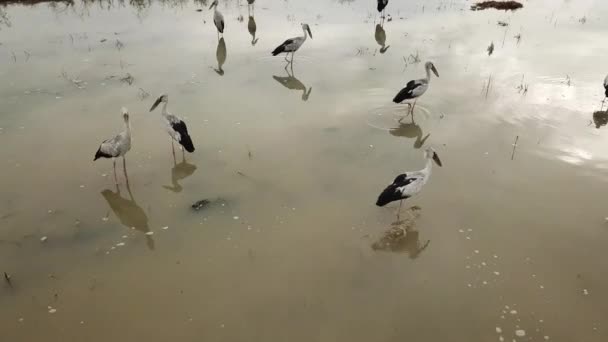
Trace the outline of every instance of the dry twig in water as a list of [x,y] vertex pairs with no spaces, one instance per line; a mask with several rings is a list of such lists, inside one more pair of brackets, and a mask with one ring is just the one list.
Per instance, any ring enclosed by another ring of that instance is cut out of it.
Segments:
[[514,160],[514,157],[516,149],[519,136],[516,136],[515,143],[514,141],[513,147],[511,160]]

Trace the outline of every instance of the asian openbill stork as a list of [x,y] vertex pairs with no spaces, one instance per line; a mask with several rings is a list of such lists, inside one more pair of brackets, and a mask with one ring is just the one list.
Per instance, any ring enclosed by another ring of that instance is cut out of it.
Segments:
[[431,175],[433,161],[438,164],[436,165],[443,166],[436,152],[431,146],[424,150],[424,156],[427,161],[425,168],[419,171],[406,172],[397,176],[392,183],[385,188],[379,196],[377,200],[376,205],[381,207],[395,201],[400,201],[399,212],[401,209],[402,201],[419,193],[428,181]]
[[194,152],[195,150],[185,122],[183,120],[167,111],[168,98],[168,94],[162,94],[154,103],[150,110],[151,113],[161,102],[163,103],[162,112],[162,116],[166,125],[166,129],[171,138],[174,160],[175,158],[175,154],[173,140],[177,141],[181,146],[183,154],[184,149],[190,153]]
[[[292,63],[295,52],[301,47],[306,40],[308,34],[312,40],[313,37],[310,28],[308,24],[303,23],[301,24],[303,31],[303,36],[294,38],[288,39],[275,49],[272,53],[273,56],[277,56],[281,53],[285,53],[287,54],[285,58],[286,62]],[[288,60],[287,57],[289,53],[292,53],[291,61]]]
[[410,110],[411,114],[413,115],[413,111],[416,103],[416,99],[421,96],[426,92],[429,87],[431,75],[431,69],[435,75],[439,77],[438,71],[432,62],[426,62],[425,65],[426,74],[426,78],[415,80],[409,81],[405,87],[399,91],[399,93],[394,97],[393,102],[400,103],[406,100],[413,99],[415,100],[412,106],[409,102]]
[[128,110],[123,106],[121,110],[125,126],[125,130],[114,137],[110,139],[103,141],[99,147],[94,157],[94,161],[100,158],[113,158],[113,167],[115,183],[117,184],[116,167],[116,158],[123,157],[123,167],[126,178],[127,176],[125,155],[131,148],[131,127],[130,127]]
[[217,7],[218,5],[218,0],[214,0],[209,8],[209,9],[214,8],[214,12],[213,21],[217,29],[218,33],[218,40],[219,38],[219,34],[221,33],[223,37],[223,35],[225,28],[225,24],[224,17],[222,13],[218,11]]
[[385,15],[384,11],[386,7],[388,4],[388,0],[377,0],[377,9],[381,14],[381,18],[385,19]]

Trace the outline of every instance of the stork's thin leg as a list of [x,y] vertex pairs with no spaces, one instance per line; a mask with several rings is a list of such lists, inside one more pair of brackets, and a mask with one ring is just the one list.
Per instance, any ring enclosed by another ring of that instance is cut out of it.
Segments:
[[284,58],[286,62],[289,62],[288,55],[289,57],[289,52],[287,52]]
[[404,200],[400,200],[400,204],[397,214],[397,221],[401,220],[400,219],[400,213],[402,206],[402,201]]
[[414,109],[417,101],[417,100],[416,98],[414,102],[414,103],[411,108],[411,113],[413,118]]
[[174,164],[176,164],[176,158],[175,154],[174,145],[173,139],[171,139],[172,149],[172,153],[174,161]]
[[186,150],[182,147],[180,147],[182,151],[182,158],[184,162],[185,160],[185,151],[183,150]]
[[118,185],[117,177],[116,172],[116,161],[114,157],[113,159],[113,169],[115,184]]
[[290,62],[293,67],[293,63],[295,52],[296,51],[292,52],[291,62]]
[[127,186],[128,189],[129,187],[129,182],[127,170],[126,165],[126,160],[124,155],[123,157],[123,170]]

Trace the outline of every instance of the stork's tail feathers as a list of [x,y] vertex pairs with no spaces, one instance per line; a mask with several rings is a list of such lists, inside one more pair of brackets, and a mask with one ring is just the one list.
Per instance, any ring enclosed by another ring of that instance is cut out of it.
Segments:
[[272,51],[272,55],[275,56],[276,56],[283,52],[284,48],[282,44],[281,46],[277,47],[276,49]]
[[114,157],[110,155],[101,151],[101,146],[97,151],[95,155],[94,160],[95,161],[100,158],[110,158]]
[[182,135],[180,140],[179,142],[184,148],[187,152],[191,153],[195,151],[195,146],[194,148],[193,143],[190,136],[187,134],[183,134],[185,135]]
[[608,86],[606,86],[605,96],[608,97]]

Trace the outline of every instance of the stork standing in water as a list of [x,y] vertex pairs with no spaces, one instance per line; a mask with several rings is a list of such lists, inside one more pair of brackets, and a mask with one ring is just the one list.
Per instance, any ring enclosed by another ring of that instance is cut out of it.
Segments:
[[128,110],[124,107],[121,109],[125,125],[125,130],[113,138],[103,141],[99,147],[94,157],[94,161],[100,158],[113,158],[113,167],[115,182],[117,185],[116,166],[116,158],[121,157],[123,158],[123,167],[126,178],[127,176],[125,155],[131,148],[131,127],[130,127]]
[[[302,23],[301,25],[304,33],[302,37],[297,37],[288,39],[275,49],[272,53],[273,56],[277,56],[281,53],[285,53],[287,54],[285,58],[287,62],[292,64],[295,52],[301,47],[306,40],[308,34],[312,40],[313,39],[310,28],[308,24]],[[287,57],[291,53],[293,54],[290,62]]]
[[604,103],[606,99],[607,97],[608,99],[608,75],[607,75],[604,81],[604,85],[603,83],[605,90],[605,97],[603,101],[602,102],[602,110],[603,108]]
[[251,42],[252,46],[256,46],[255,45],[259,39],[257,38],[256,37],[257,26],[255,20],[254,15],[251,13],[249,13],[248,22],[248,31],[252,37],[252,41]]
[[424,152],[424,156],[426,160],[426,167],[419,171],[406,172],[406,173],[398,175],[393,182],[383,190],[377,200],[376,205],[381,207],[398,200],[400,201],[399,212],[401,209],[402,201],[419,193],[428,181],[431,175],[433,161],[438,164],[436,165],[443,166],[437,154],[433,148],[429,147]]
[[400,103],[406,100],[411,99],[415,99],[413,106],[409,102],[408,104],[410,107],[410,112],[413,116],[413,112],[416,102],[417,98],[421,96],[426,92],[429,87],[431,76],[431,69],[435,75],[439,77],[438,71],[437,70],[432,62],[426,62],[425,65],[426,74],[426,78],[415,80],[409,81],[405,87],[394,97],[393,102]]
[[385,15],[384,11],[386,7],[388,4],[388,0],[377,0],[377,9],[381,14],[381,18],[384,19],[385,17]]
[[221,33],[223,37],[223,35],[225,27],[225,23],[223,14],[217,10],[218,2],[218,0],[214,0],[211,5],[209,9],[215,7],[214,9],[214,13],[213,20],[218,32],[218,40],[219,38],[219,34]]
[[181,146],[183,155],[184,157],[184,149],[190,153],[195,151],[191,138],[188,132],[186,124],[183,120],[167,111],[168,98],[168,94],[162,94],[155,102],[149,111],[152,112],[161,102],[163,103],[162,112],[162,116],[166,124],[166,128],[171,138],[173,154],[175,161],[174,140],[178,142]]

